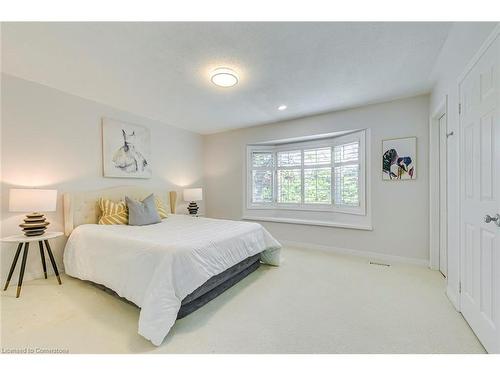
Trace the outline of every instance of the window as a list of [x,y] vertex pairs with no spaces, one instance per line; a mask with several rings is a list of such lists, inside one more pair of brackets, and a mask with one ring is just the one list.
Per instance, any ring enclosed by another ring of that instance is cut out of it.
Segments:
[[270,152],[252,152],[252,202],[260,204],[271,203],[273,202],[273,188],[274,154]]
[[299,204],[302,200],[302,177],[301,173],[302,157],[301,150],[293,150],[287,151],[277,152],[277,203],[290,203]]
[[364,179],[364,157],[365,131],[361,131],[351,134],[323,140],[299,142],[289,144],[268,146],[248,146],[248,170],[247,179],[250,193],[247,198],[247,208],[266,209],[294,209],[314,211],[337,211],[358,214],[365,214]]
[[309,204],[331,204],[332,179],[331,178],[332,173],[331,158],[331,147],[322,147],[324,148],[308,149],[303,149],[304,159],[304,203]]
[[359,206],[359,142],[347,143],[349,144],[339,145],[334,147],[334,164],[335,194],[335,205],[354,206]]

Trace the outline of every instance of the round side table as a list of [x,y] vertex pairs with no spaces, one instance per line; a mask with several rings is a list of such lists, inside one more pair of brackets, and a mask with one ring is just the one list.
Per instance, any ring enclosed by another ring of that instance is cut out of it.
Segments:
[[45,279],[47,279],[47,272],[44,251],[44,244],[60,286],[61,282],[58,270],[48,240],[54,238],[62,236],[64,232],[46,232],[42,235],[29,237],[22,234],[6,237],[1,239],[2,242],[10,242],[19,243],[10,269],[4,289],[4,292],[8,288],[11,278],[16,266],[21,250],[24,244],[24,248],[17,289],[16,298],[19,298],[21,290],[29,247],[31,242],[38,242]]

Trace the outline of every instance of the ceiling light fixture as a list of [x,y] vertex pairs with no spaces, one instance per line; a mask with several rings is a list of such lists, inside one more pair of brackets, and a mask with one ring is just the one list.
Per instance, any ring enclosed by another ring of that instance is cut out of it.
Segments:
[[287,105],[280,105],[278,108],[279,111],[285,111],[283,110],[287,109]]
[[232,70],[228,68],[218,68],[211,72],[211,82],[216,85],[222,87],[230,87],[235,86],[238,82],[238,77],[236,73]]

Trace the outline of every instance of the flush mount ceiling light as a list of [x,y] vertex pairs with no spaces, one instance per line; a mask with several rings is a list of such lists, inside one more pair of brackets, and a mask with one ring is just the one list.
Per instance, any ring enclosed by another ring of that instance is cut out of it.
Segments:
[[285,111],[283,110],[287,109],[287,105],[283,105],[285,104],[281,105],[278,107],[279,112],[280,111]]
[[222,87],[230,87],[235,86],[238,82],[238,77],[236,73],[232,70],[228,68],[218,68],[211,72],[211,82],[216,85]]

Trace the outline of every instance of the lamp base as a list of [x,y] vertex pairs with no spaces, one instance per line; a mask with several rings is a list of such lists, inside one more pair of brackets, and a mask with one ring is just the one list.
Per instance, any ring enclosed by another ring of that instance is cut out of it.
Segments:
[[46,219],[44,215],[40,213],[34,212],[35,213],[28,214],[24,220],[24,223],[19,225],[23,230],[25,236],[36,236],[43,235],[45,232],[47,227],[50,223],[46,221]]
[[198,206],[196,203],[197,202],[191,201],[193,202],[190,202],[187,208],[190,215],[195,216],[197,215],[199,207]]

